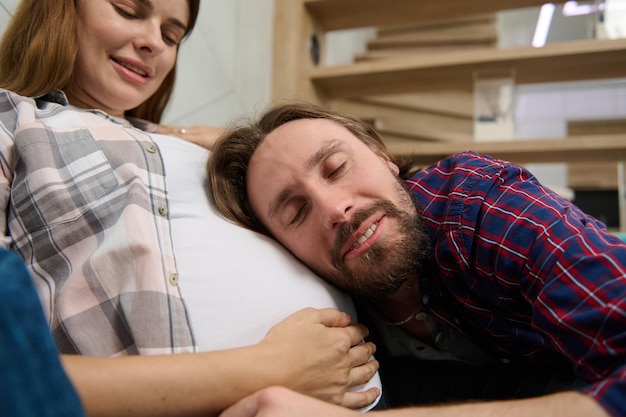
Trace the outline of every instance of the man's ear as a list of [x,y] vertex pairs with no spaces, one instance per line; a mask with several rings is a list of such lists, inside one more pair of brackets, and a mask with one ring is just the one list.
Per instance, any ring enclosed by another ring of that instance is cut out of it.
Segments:
[[396,164],[387,158],[385,157],[383,157],[387,165],[392,172],[397,176],[399,176],[400,170],[397,164]]
[[390,161],[387,161],[387,164],[391,170],[396,176],[400,175],[400,167],[394,163]]
[[372,149],[377,156],[387,165],[391,172],[395,174],[395,176],[399,176],[400,172],[400,170],[397,164],[393,162],[387,154],[378,149],[376,149],[372,148]]

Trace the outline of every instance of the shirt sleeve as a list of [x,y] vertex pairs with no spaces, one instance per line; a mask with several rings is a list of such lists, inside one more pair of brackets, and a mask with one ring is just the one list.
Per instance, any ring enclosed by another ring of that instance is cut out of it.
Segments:
[[[494,182],[485,193],[483,207],[490,215],[480,216],[481,244],[493,238],[499,250],[491,260],[478,258],[478,265],[490,262],[496,265],[494,272],[498,280],[518,285],[522,296],[531,307],[529,312],[532,326],[552,348],[570,361],[578,374],[590,382],[582,391],[598,401],[613,415],[626,416],[626,298],[626,244],[606,230],[603,224],[584,213],[570,202],[544,187],[526,170],[516,165],[503,163]],[[486,251],[490,256],[494,256],[493,252]]]

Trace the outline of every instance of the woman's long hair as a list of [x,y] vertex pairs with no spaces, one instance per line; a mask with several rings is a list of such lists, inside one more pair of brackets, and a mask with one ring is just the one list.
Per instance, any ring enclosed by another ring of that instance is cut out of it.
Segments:
[[[76,29],[76,13],[75,0],[21,0],[0,42],[0,87],[24,96],[36,97],[56,89],[63,90],[72,83],[78,52],[78,43]],[[176,73],[176,63],[156,92],[138,107],[127,111],[127,116],[133,116],[159,123],[173,91]],[[186,36],[190,33],[195,25],[199,10],[199,0],[188,0],[189,8],[189,21]]]

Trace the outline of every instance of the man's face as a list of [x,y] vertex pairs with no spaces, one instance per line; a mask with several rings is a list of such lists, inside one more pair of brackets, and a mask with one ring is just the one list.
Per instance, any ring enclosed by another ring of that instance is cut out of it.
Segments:
[[378,154],[342,126],[326,119],[304,119],[290,122],[271,132],[259,146],[250,160],[247,181],[247,189],[252,209],[273,236],[299,258],[322,276],[342,288],[368,295],[395,291],[415,270],[415,266],[426,250],[427,240],[422,233],[413,202],[398,177],[398,167],[383,156]]

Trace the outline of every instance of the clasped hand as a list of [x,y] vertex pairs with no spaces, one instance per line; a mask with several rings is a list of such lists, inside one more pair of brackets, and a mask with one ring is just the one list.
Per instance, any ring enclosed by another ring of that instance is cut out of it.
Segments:
[[277,363],[286,377],[286,386],[298,392],[350,408],[360,408],[371,404],[379,394],[377,387],[360,392],[349,392],[350,388],[364,384],[373,377],[378,368],[378,362],[371,358],[376,348],[372,342],[362,342],[369,332],[364,325],[352,325],[350,316],[334,308],[320,309],[306,308],[295,313],[271,328],[261,343],[276,353]]

